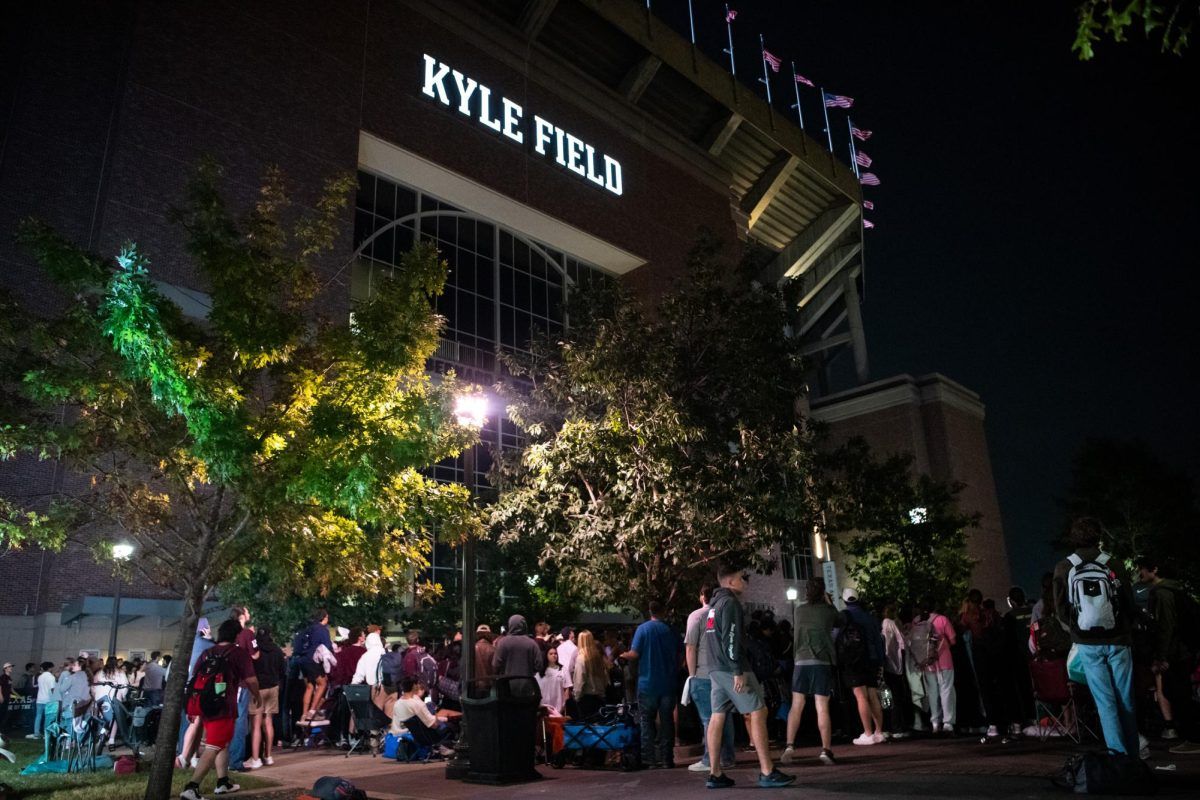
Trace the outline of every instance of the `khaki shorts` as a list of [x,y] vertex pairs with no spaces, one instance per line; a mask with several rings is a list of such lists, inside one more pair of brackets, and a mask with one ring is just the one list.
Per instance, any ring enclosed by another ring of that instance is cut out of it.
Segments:
[[273,688],[260,689],[260,703],[255,703],[252,695],[248,712],[252,715],[265,713],[270,714],[278,713],[279,709],[279,687],[271,687]]
[[709,676],[711,683],[711,705],[713,713],[726,713],[733,709],[742,714],[750,714],[764,707],[763,693],[760,683],[752,671],[743,673],[744,684],[742,692],[735,692],[733,688],[733,674],[728,672],[711,671]]

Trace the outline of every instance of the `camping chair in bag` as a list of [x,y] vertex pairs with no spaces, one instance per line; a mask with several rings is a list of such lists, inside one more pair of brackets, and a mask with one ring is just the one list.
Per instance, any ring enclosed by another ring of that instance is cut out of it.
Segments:
[[[1080,721],[1080,710],[1076,698],[1074,685],[1068,680],[1066,659],[1032,659],[1029,664],[1032,683],[1039,739],[1043,741],[1057,731],[1077,744],[1081,741],[1082,732],[1086,730],[1094,739],[1095,735],[1088,726]],[[1044,718],[1048,718],[1052,724],[1044,726],[1039,723]]]
[[346,758],[364,744],[375,758],[378,749],[373,743],[381,738],[386,724],[381,718],[381,714],[371,700],[371,686],[364,684],[356,684],[343,687],[342,699],[352,717],[352,722],[349,730],[351,747],[346,753]]

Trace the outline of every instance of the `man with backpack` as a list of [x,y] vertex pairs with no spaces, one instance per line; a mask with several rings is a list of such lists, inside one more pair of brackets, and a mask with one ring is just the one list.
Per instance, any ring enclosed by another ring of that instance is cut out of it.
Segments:
[[1073,522],[1067,540],[1076,550],[1055,567],[1053,582],[1056,616],[1069,630],[1100,718],[1107,747],[1133,757],[1139,753],[1136,713],[1134,707],[1131,623],[1134,608],[1131,586],[1118,561],[1100,548],[1105,532],[1098,520],[1081,516]]
[[853,740],[853,744],[862,746],[883,743],[886,738],[883,732],[883,713],[877,686],[881,678],[884,659],[884,646],[880,622],[860,604],[856,589],[846,588],[843,592],[844,610],[839,621],[837,637],[835,641],[837,660],[845,684],[854,694],[863,731],[861,735]]
[[1161,678],[1163,692],[1169,702],[1169,713],[1164,714],[1164,739],[1182,738],[1181,742],[1170,749],[1173,754],[1200,754],[1200,735],[1192,693],[1191,680],[1195,655],[1200,646],[1200,618],[1195,601],[1178,582],[1163,574],[1170,568],[1163,567],[1153,558],[1141,557],[1137,563],[1140,580],[1149,585],[1148,610],[1153,623],[1152,672]]
[[238,791],[240,786],[231,782],[228,776],[228,747],[233,737],[238,715],[238,690],[245,687],[255,704],[262,703],[254,666],[249,653],[235,644],[243,626],[235,619],[228,619],[219,626],[216,645],[205,652],[198,662],[189,683],[187,695],[187,711],[189,716],[199,717],[205,739],[204,749],[193,775],[180,796],[181,800],[203,800],[199,787],[206,774],[215,766],[217,774],[217,784],[213,794],[226,794]]
[[936,603],[933,598],[926,597],[918,602],[919,619],[915,620],[909,631],[907,641],[909,653],[915,667],[921,671],[925,692],[929,705],[931,728],[934,734],[944,733],[953,734],[956,721],[957,696],[955,689],[955,674],[953,656],[951,648],[957,641],[957,636],[953,625],[947,617],[936,611]]

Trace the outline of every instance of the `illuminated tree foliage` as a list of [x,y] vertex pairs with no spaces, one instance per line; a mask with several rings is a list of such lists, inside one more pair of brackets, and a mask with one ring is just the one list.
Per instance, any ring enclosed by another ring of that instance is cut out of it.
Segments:
[[1089,60],[1095,56],[1095,46],[1102,38],[1109,37],[1115,42],[1125,42],[1130,32],[1140,29],[1148,40],[1159,42],[1163,52],[1181,56],[1188,45],[1192,28],[1200,16],[1200,0],[1085,0],[1077,6],[1078,22],[1076,37],[1071,49],[1083,60]]
[[[434,483],[421,470],[462,450],[475,436],[454,423],[454,376],[433,383],[424,370],[443,323],[431,310],[431,299],[443,289],[447,267],[429,245],[419,245],[347,322],[348,307],[332,320],[319,311],[331,304],[315,271],[316,256],[331,247],[350,186],[348,178],[330,181],[314,213],[290,206],[278,171],[269,171],[255,206],[243,217],[234,216],[222,198],[220,169],[206,162],[190,182],[184,207],[172,213],[211,304],[204,319],[189,319],[157,290],[146,255],[129,243],[113,261],[83,252],[41,223],[25,222],[18,237],[66,296],[59,313],[30,313],[4,299],[0,334],[0,457],[60,459],[84,486],[42,507],[12,496],[0,503],[0,545],[58,547],[70,538],[100,543],[101,550],[119,538],[137,545],[131,568],[186,598],[175,658],[186,664],[204,599],[217,584],[253,563],[279,582],[301,583],[321,593],[397,594],[425,564],[431,526],[450,537],[476,535],[483,527],[462,486]],[[174,741],[186,671],[172,671],[148,798],[167,798]]]
[[961,513],[956,500],[963,486],[938,482],[925,475],[912,476],[910,456],[894,456],[883,459],[873,458],[864,442],[856,439],[823,458],[817,493],[835,500],[827,505],[826,532],[851,559],[848,570],[859,591],[869,600],[909,601],[929,597],[942,607],[955,608],[966,592],[974,563],[965,553],[968,529],[978,525],[979,515]]
[[770,546],[812,529],[812,500],[806,484],[814,452],[812,438],[794,412],[796,398],[804,391],[804,366],[799,341],[785,334],[793,305],[778,291],[753,286],[721,260],[715,246],[706,241],[693,252],[685,281],[651,309],[614,287],[594,291],[571,311],[572,329],[559,340],[538,343],[528,358],[507,358],[508,367],[524,383],[507,386],[510,416],[529,434],[527,447],[500,460],[491,478],[500,491],[491,518],[503,544],[519,542],[536,550],[540,563],[557,571],[557,587],[588,605],[611,604],[635,609],[654,596],[669,606],[691,602],[691,590],[722,558],[765,569]]

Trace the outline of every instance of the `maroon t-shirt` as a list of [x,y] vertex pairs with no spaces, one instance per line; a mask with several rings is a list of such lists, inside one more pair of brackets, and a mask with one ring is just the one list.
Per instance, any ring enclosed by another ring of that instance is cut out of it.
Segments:
[[252,658],[259,650],[256,639],[256,632],[249,628],[243,628],[236,638],[236,643],[238,647],[246,651]]
[[208,660],[225,655],[226,675],[231,678],[231,684],[225,689],[225,710],[212,719],[237,718],[237,702],[238,690],[247,679],[256,677],[253,661],[246,649],[228,643],[219,643],[203,653],[196,665],[196,673],[200,672]]

